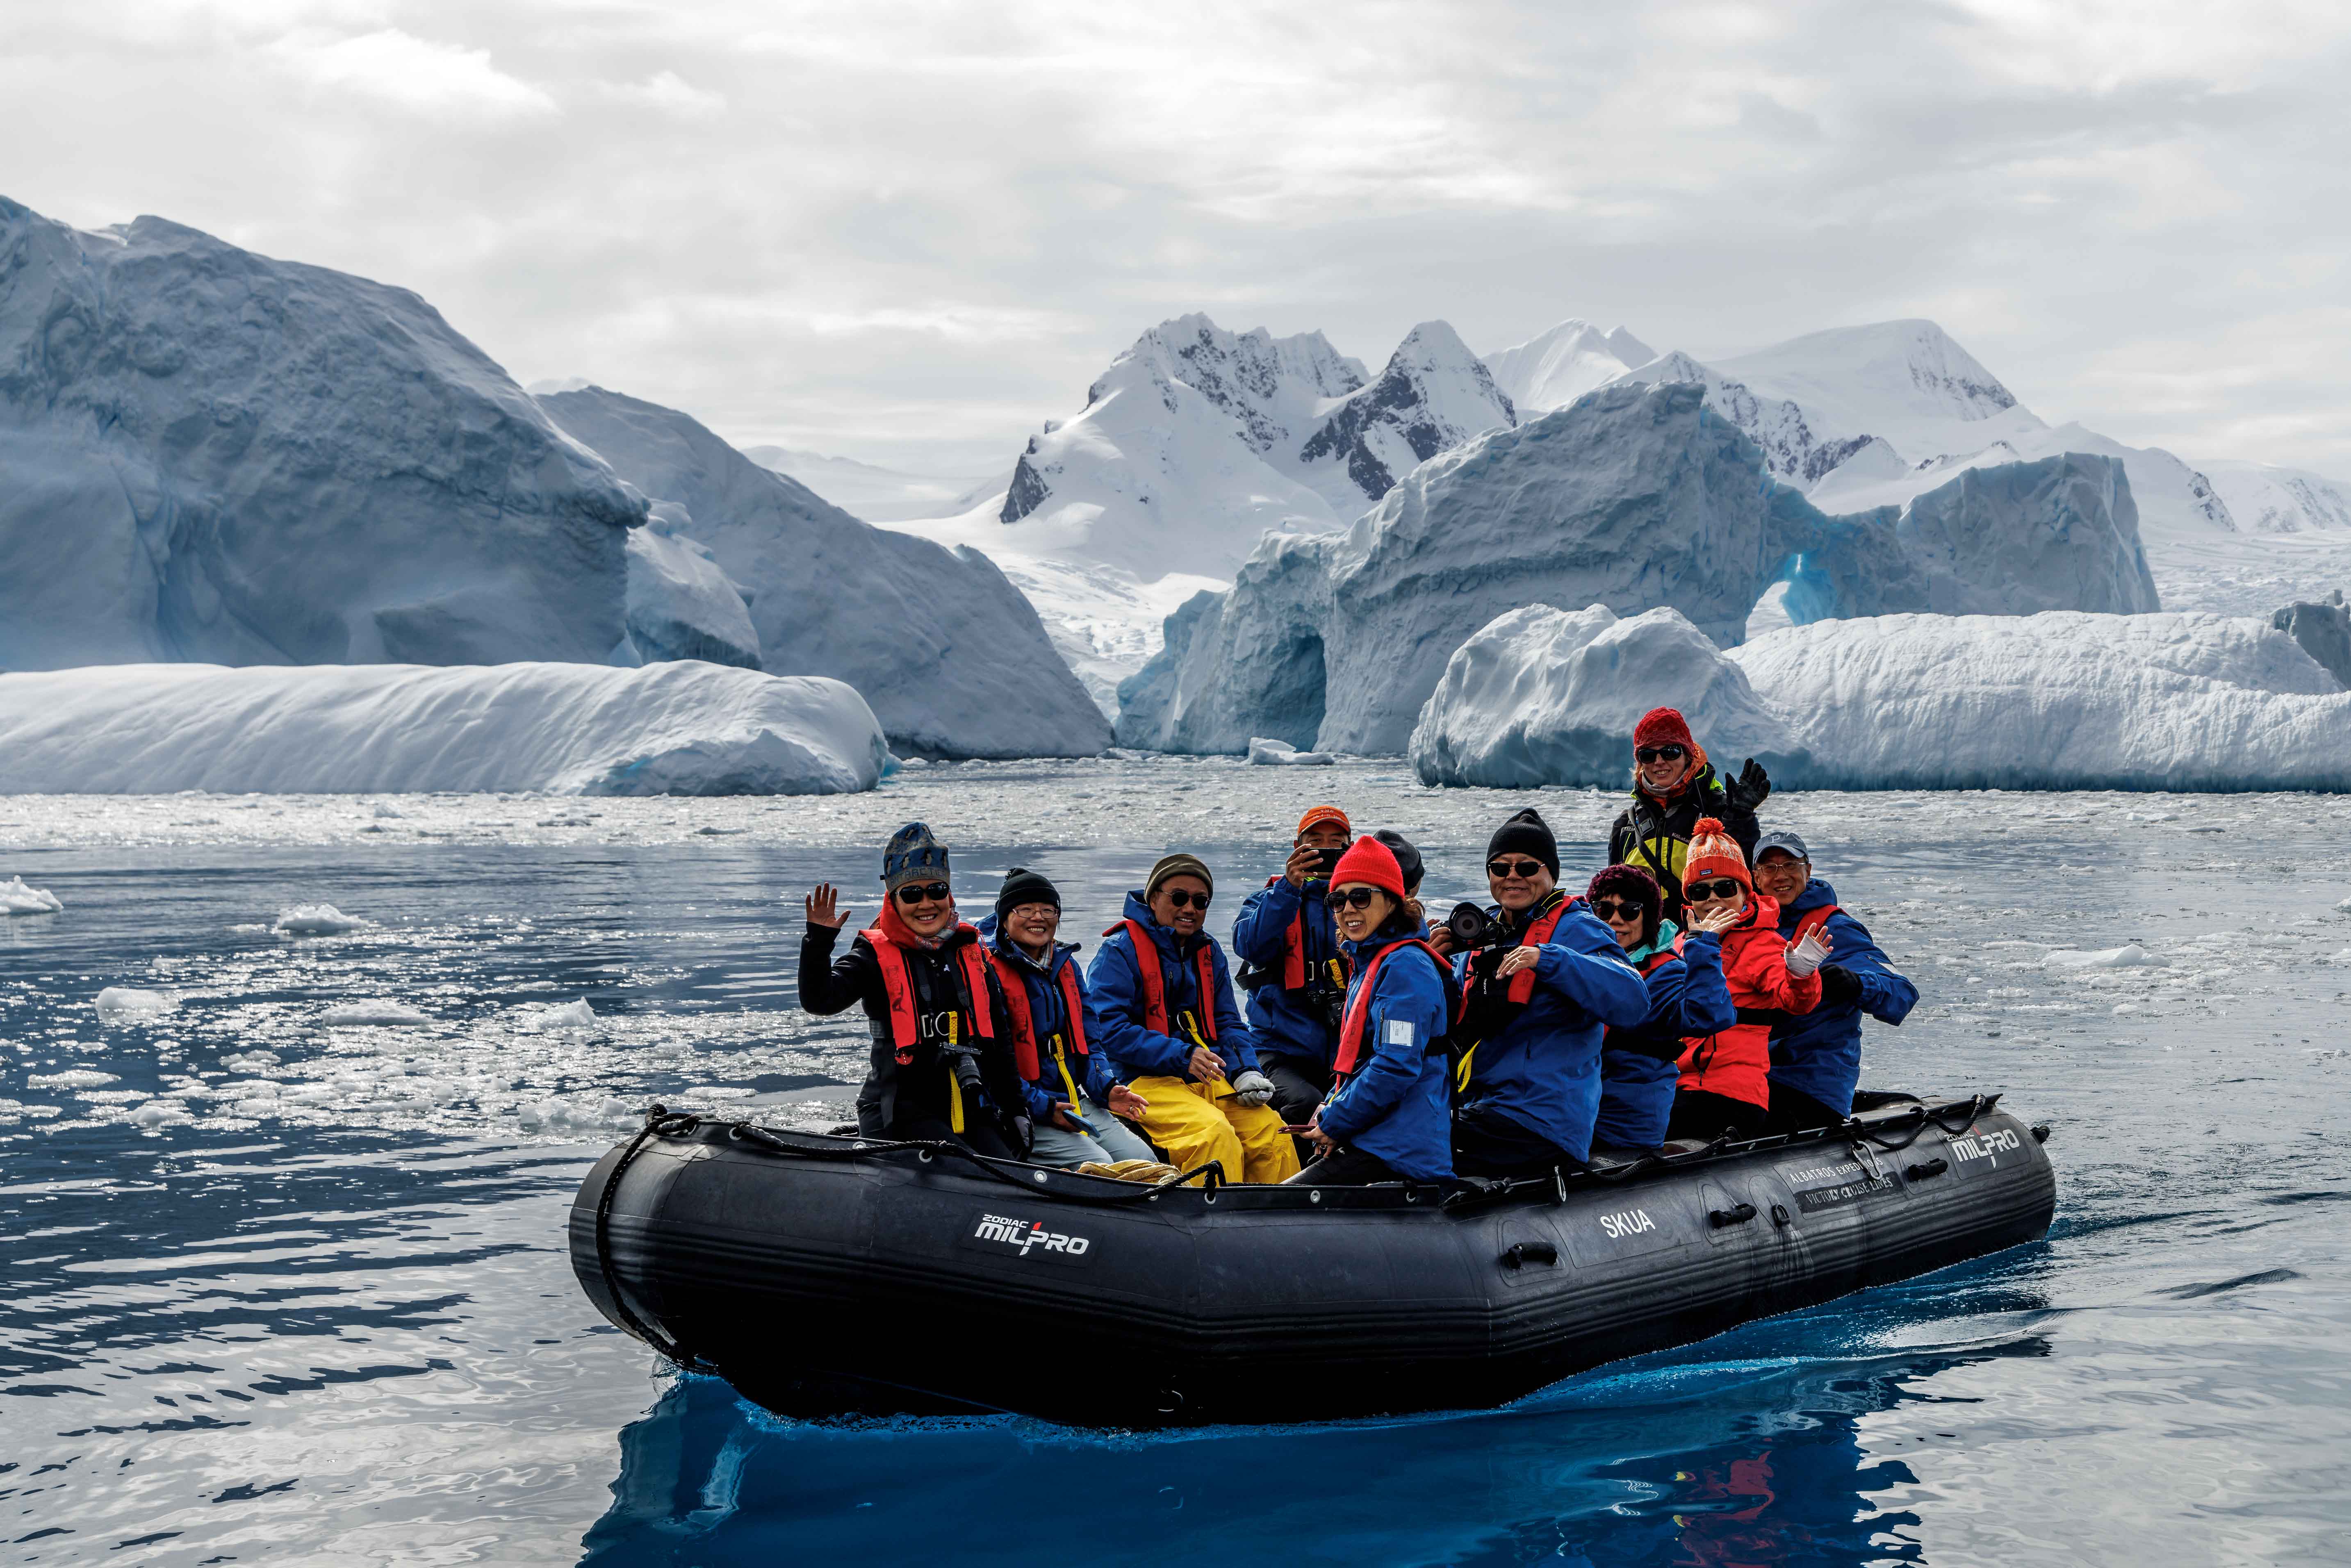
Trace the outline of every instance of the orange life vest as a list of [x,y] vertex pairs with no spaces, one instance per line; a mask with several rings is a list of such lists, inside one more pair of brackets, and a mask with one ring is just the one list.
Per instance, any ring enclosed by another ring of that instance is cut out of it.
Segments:
[[[921,1040],[921,1025],[914,988],[903,949],[877,926],[861,931],[874,955],[883,980],[896,1063],[910,1065],[914,1048]],[[975,1037],[992,1038],[995,1032],[988,996],[986,968],[975,926],[960,923],[956,930],[973,938],[959,943],[952,949],[967,991],[967,1007]]]
[[[1389,956],[1405,948],[1416,947],[1426,953],[1437,967],[1441,982],[1449,973],[1449,965],[1426,939],[1413,937],[1395,943],[1376,954],[1364,972],[1343,1015],[1337,1049],[1332,1063],[1333,1074],[1343,1078],[1353,1072],[1363,1054],[1364,1037],[1369,1014],[1369,1005],[1380,973]],[[1426,1043],[1433,1049],[1443,1049],[1443,1036]]]
[[[1138,922],[1129,918],[1103,931],[1106,937],[1123,930],[1128,934],[1144,998],[1144,1026],[1156,1033],[1169,1034],[1171,1019],[1166,1005],[1165,979],[1155,942]],[[1204,938],[1196,953],[1199,1001],[1198,1020],[1207,1040],[1217,1040],[1215,1009],[1216,989],[1211,942]]]

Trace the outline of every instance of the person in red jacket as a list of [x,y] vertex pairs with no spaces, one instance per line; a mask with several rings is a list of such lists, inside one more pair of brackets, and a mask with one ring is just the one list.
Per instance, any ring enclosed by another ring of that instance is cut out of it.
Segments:
[[1723,909],[1737,909],[1739,917],[1720,936],[1723,973],[1739,1021],[1729,1029],[1686,1040],[1667,1137],[1711,1140],[1726,1134],[1743,1138],[1760,1134],[1769,1109],[1770,1038],[1773,1023],[1811,1011],[1821,1000],[1822,984],[1817,970],[1829,947],[1815,933],[1792,946],[1779,934],[1777,901],[1755,893],[1744,855],[1719,819],[1708,817],[1694,823],[1682,882],[1689,913],[1699,921]]

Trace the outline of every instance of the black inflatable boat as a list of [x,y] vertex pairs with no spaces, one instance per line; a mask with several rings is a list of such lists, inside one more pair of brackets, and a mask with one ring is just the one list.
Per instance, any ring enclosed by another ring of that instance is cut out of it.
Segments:
[[682,1364],[721,1375],[751,1399],[792,1415],[1005,1408],[1085,1425],[1140,1426],[1328,1417],[1498,1405],[1575,1372],[2043,1238],[2052,1219],[2054,1179],[2036,1129],[1995,1108],[1996,1095],[1932,1102],[1895,1095],[1829,1133],[1719,1144],[1576,1176],[1456,1190],[1405,1185],[1343,1189],[1224,1185],[1215,1166],[1157,1188],[982,1157],[936,1145],[878,1142],[659,1113],[587,1176],[569,1217],[570,1252],[582,1287],[608,1319]]

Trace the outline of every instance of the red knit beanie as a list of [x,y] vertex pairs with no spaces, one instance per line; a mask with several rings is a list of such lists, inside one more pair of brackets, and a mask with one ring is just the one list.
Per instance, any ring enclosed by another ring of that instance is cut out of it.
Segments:
[[1753,884],[1740,845],[1719,818],[1702,817],[1694,823],[1680,881],[1686,885],[1721,877],[1731,877],[1752,893]]
[[1333,889],[1350,884],[1367,884],[1381,888],[1401,902],[1406,895],[1402,871],[1394,853],[1375,837],[1367,836],[1355,840],[1338,862],[1330,876],[1330,884]]
[[1659,706],[1644,715],[1636,724],[1634,734],[1634,744],[1636,748],[1678,743],[1686,748],[1695,749],[1694,737],[1683,716],[1676,709]]

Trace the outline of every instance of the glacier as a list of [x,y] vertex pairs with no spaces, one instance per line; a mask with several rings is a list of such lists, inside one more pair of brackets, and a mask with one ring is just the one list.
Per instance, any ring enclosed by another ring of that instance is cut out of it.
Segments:
[[[760,666],[771,674],[826,676],[852,684],[872,706],[894,748],[906,755],[993,758],[1097,756],[1110,742],[1109,722],[1050,642],[1034,608],[986,556],[867,524],[827,503],[793,479],[758,465],[685,413],[597,387],[546,395],[539,404],[564,431],[601,455],[622,477],[659,503],[655,526],[691,538],[719,579],[740,586]],[[705,579],[697,592],[708,610],[726,610],[721,584]]]
[[456,664],[533,658],[602,661],[624,635],[625,540],[647,508],[600,460],[559,431],[501,370],[413,293],[322,268],[271,259],[153,216],[98,232],[78,231],[0,197],[0,669],[170,660],[245,664],[379,662]]
[[1573,615],[1539,604],[1499,618],[1461,649],[1416,727],[1412,761],[1425,783],[1623,786],[1628,780],[1630,717],[1658,701],[1692,701],[1693,730],[1719,764],[1766,757],[1777,784],[1796,789],[2273,790],[2351,790],[2351,696],[2287,634],[2260,619],[2186,612],[2126,615],[2053,611],[2029,616],[1903,614],[1817,622],[1774,632],[1719,653],[1668,611],[1620,622],[1600,606]]
[[1496,616],[1532,602],[1605,605],[1619,615],[1670,607],[1718,645],[1738,642],[1765,590],[1796,573],[1782,601],[1792,621],[1921,610],[2154,609],[2122,471],[2105,458],[2068,459],[1952,482],[1906,509],[1831,518],[1770,472],[1767,457],[1737,423],[1719,417],[1702,384],[1616,382],[1517,428],[1495,431],[1418,466],[1345,533],[1268,536],[1225,594],[1196,596],[1165,622],[1161,653],[1120,688],[1119,743],[1176,751],[1239,753],[1259,735],[1306,748],[1360,753],[1401,753],[1456,649]]
[[634,669],[568,663],[512,663],[492,666],[127,664],[0,674],[0,794],[517,791],[588,795],[836,793],[872,789],[891,762],[881,727],[862,697],[838,680],[777,676],[703,662],[666,662]]

